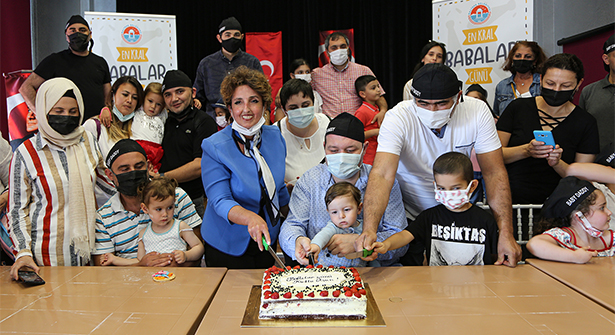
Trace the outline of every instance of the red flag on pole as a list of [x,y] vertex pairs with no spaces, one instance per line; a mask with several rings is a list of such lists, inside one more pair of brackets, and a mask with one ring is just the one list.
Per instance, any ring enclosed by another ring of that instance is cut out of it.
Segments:
[[348,29],[344,30],[339,30],[319,31],[319,45],[318,49],[319,67],[321,67],[329,63],[329,59],[328,55],[325,51],[325,41],[327,37],[334,32],[338,32],[342,33],[348,37],[349,41],[349,47],[351,50],[351,57],[350,61],[353,62],[355,61],[354,38],[354,29]]
[[27,106],[22,96],[19,92],[20,85],[24,82],[31,72],[16,71],[4,75],[7,100],[7,114],[9,134],[9,139],[14,150],[18,144],[20,144],[24,138],[28,137],[37,131],[38,129],[35,115],[29,111]]
[[[259,59],[265,75],[268,77],[272,90],[272,97],[274,101],[277,94],[283,83],[282,54],[282,31],[278,32],[252,33],[246,33],[246,52],[253,55]],[[273,102],[271,106],[271,111],[275,110],[275,106]],[[271,116],[272,123],[274,119],[274,113],[272,111]]]

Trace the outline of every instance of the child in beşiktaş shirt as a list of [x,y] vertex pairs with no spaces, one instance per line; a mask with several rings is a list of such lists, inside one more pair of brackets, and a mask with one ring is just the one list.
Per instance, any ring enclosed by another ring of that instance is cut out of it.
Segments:
[[375,242],[371,248],[376,252],[366,259],[370,260],[387,251],[402,247],[416,239],[425,247],[427,264],[431,266],[446,265],[480,265],[493,264],[497,250],[498,229],[494,218],[487,212],[469,202],[472,193],[476,190],[478,183],[473,177],[473,171],[470,159],[466,156],[457,152],[450,152],[442,155],[434,162],[433,169],[435,184],[435,198],[441,204],[424,211],[404,230],[391,236],[383,242]]

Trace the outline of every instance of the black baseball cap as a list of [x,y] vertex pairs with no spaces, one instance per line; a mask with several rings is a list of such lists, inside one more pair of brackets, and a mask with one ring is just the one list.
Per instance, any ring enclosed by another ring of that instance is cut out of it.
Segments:
[[85,25],[89,30],[90,28],[87,22],[82,16],[78,15],[73,15],[68,21],[65,27],[65,32],[71,24],[79,23]]
[[609,52],[615,51],[615,34],[613,35],[611,35],[604,44],[603,47],[603,53],[606,54],[611,53]]
[[411,87],[411,94],[416,98],[431,100],[451,98],[461,90],[462,83],[458,79],[454,71],[449,67],[443,64],[435,63],[424,65],[414,76]]
[[222,34],[224,31],[229,30],[238,30],[243,33],[241,25],[238,20],[234,17],[230,17],[226,19],[225,19],[220,23],[219,28],[218,34]]
[[163,82],[161,90],[163,92],[169,89],[177,87],[192,87],[192,82],[188,76],[184,72],[180,70],[170,70],[166,72]]
[[579,205],[585,199],[596,189],[589,181],[582,180],[573,176],[569,176],[561,179],[558,185],[552,193],[546,200],[542,208],[542,215],[546,218],[564,218],[569,216]]
[[363,143],[365,142],[364,127],[363,123],[359,119],[352,115],[346,112],[340,114],[332,120],[330,122],[326,131],[325,136],[332,134],[341,136],[349,138]]
[[595,163],[611,167],[611,168],[615,168],[615,149],[613,143],[608,144],[610,145],[605,146],[595,159]]
[[109,169],[112,169],[112,165],[117,158],[126,153],[133,152],[137,152],[142,153],[144,157],[148,157],[143,147],[134,140],[130,139],[122,139],[115,144],[110,150],[106,158],[106,164]]

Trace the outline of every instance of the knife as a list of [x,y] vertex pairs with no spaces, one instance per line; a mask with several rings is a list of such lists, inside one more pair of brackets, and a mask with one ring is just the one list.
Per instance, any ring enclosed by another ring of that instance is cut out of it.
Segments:
[[314,257],[312,253],[311,252],[307,254],[309,263],[309,265],[315,266],[316,264],[314,260]]
[[271,254],[275,261],[275,262],[279,268],[281,268],[283,271],[286,270],[285,264],[284,264],[276,254],[274,250],[268,245],[264,236],[263,234],[262,238],[262,242],[265,249],[266,250]]
[[364,250],[362,251],[354,252],[346,254],[344,257],[348,259],[354,259],[362,257],[366,257],[372,254],[373,252],[373,250],[362,249]]

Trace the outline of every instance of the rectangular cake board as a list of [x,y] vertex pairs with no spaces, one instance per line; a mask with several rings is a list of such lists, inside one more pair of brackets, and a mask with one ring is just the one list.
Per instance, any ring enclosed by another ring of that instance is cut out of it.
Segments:
[[241,327],[287,328],[290,327],[382,327],[386,326],[385,322],[371,291],[368,284],[364,284],[367,294],[367,305],[366,318],[357,320],[335,319],[308,319],[302,320],[280,319],[258,319],[259,314],[261,294],[261,285],[255,285],[252,287],[241,325]]

